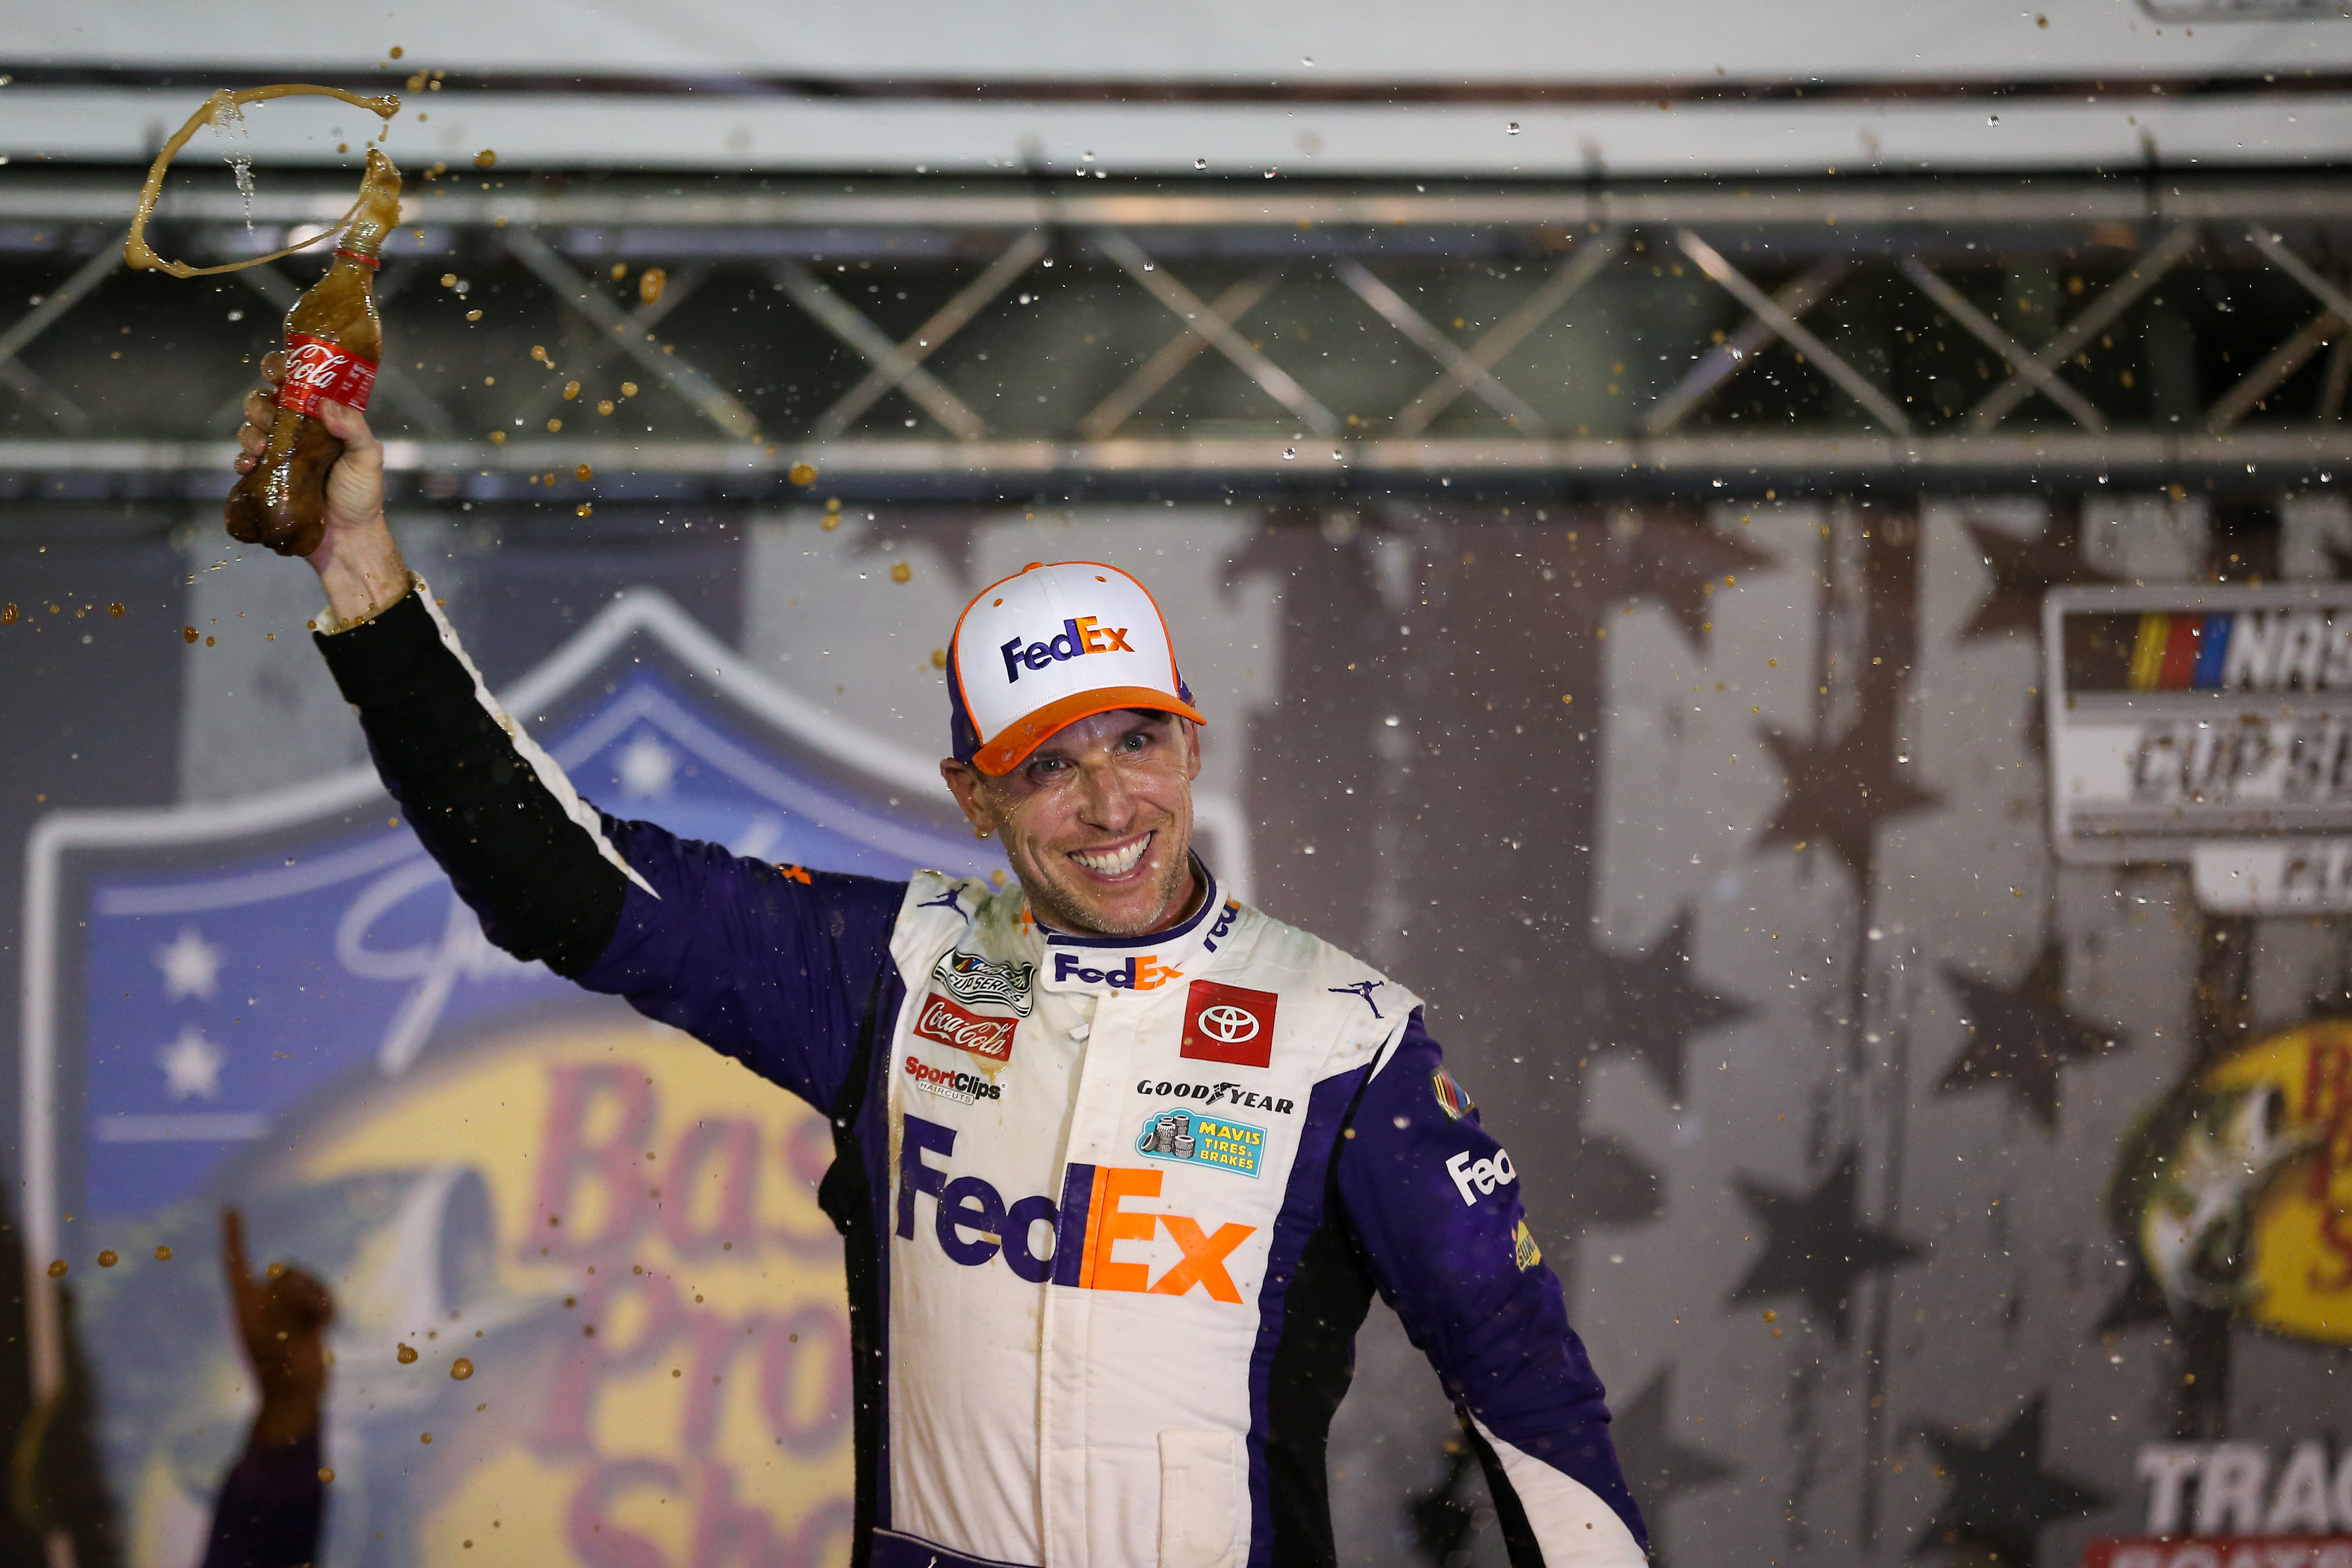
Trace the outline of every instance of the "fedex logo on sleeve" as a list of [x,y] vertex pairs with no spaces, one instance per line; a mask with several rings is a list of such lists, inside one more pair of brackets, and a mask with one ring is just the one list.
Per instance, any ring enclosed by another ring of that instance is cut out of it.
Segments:
[[1128,629],[1101,627],[1094,616],[1065,620],[1061,632],[1048,641],[1024,643],[1018,635],[1001,644],[1008,684],[1017,683],[1023,669],[1040,672],[1052,663],[1062,662],[1088,653],[1135,652],[1127,640]]
[[1470,1152],[1456,1153],[1445,1162],[1445,1168],[1465,1207],[1475,1207],[1479,1195],[1491,1193],[1499,1186],[1516,1181],[1516,1172],[1507,1152],[1498,1147],[1493,1158],[1474,1158]]

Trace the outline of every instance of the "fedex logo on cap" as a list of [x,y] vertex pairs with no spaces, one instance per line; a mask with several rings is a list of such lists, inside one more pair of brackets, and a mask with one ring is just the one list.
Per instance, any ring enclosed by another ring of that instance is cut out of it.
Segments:
[[1088,653],[1136,651],[1128,643],[1128,628],[1101,628],[1096,615],[1065,620],[1062,633],[1046,642],[1029,642],[1024,648],[1022,636],[1015,635],[1000,645],[1008,684],[1019,681],[1022,667],[1040,672],[1052,663],[1062,662]]
[[1196,723],[1203,721],[1180,675],[1164,618],[1142,584],[1118,568],[1097,562],[1035,563],[984,590],[967,606],[950,640],[948,666],[953,755],[992,776],[1009,772],[1056,730],[1096,715],[1128,709],[1168,714]]

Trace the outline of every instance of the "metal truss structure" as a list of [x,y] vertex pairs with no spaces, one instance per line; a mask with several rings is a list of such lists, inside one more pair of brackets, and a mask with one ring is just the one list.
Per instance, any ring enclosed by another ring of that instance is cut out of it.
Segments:
[[[766,187],[608,179],[572,184],[439,175],[415,183],[379,281],[390,345],[373,409],[400,482],[439,500],[793,496],[794,465],[813,465],[825,493],[865,497],[1478,492],[1728,491],[2174,484],[2285,488],[2351,473],[2352,178],[1862,181],[1796,185],[1449,189],[1031,184]],[[23,498],[216,492],[240,394],[309,267],[286,262],[195,282],[125,273],[119,263],[130,182],[34,171],[0,190],[0,492]],[[341,213],[344,192],[308,186],[254,198],[199,193],[168,208],[164,249],[205,261],[268,250]]]

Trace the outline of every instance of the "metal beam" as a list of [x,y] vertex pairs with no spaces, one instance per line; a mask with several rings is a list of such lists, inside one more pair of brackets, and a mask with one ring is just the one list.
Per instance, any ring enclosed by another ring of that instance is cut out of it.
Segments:
[[1287,408],[1319,436],[1338,434],[1340,425],[1330,411],[1235,330],[1226,321],[1152,260],[1129,238],[1117,230],[1097,230],[1090,236],[1094,246],[1117,263],[1181,319],[1187,321],[1271,397]]
[[528,229],[510,228],[502,235],[505,247],[565,302],[605,332],[614,345],[643,366],[652,377],[682,396],[724,434],[740,440],[755,439],[758,434],[758,421],[743,404],[704,372],[682,358],[653,350],[651,335],[634,326],[629,318]]
[[1541,415],[1454,340],[1447,337],[1354,258],[1344,258],[1337,265],[1338,275],[1360,299],[1446,369],[1447,379],[1461,382],[1514,426],[1531,435],[1546,429]]
[[[2032,362],[2048,371],[2054,371],[2116,319],[2199,243],[2198,228],[2185,224],[2172,231],[2079,314],[2033,357]],[[2021,369],[1979,403],[1969,418],[1978,431],[1990,431],[2041,385]]]
[[902,383],[912,371],[1044,256],[1050,244],[1042,233],[1033,232],[1018,235],[977,278],[962,287],[908,339],[897,346],[816,421],[812,432],[820,439],[837,439],[873,402]]
[[[1558,269],[1524,301],[1469,348],[1467,361],[1489,371],[1541,325],[1558,312],[1615,257],[1624,243],[1622,235],[1612,229],[1580,243],[1570,259]],[[1467,390],[1469,384],[1451,368],[1402,409],[1391,424],[1395,434],[1417,435]]]
[[2212,406],[2205,422],[2209,431],[2219,433],[2231,429],[2345,329],[2346,318],[2326,309],[2270,354]]
[[1734,295],[1779,336],[1813,361],[1817,367],[1889,430],[1897,434],[1909,434],[1911,423],[1891,399],[1690,230],[1676,230],[1676,243],[1707,276]]
[[[1188,322],[1124,382],[1078,421],[1077,431],[1087,441],[1102,441],[1113,435],[1145,402],[1211,344],[1210,340]],[[1236,324],[1279,285],[1286,269],[1278,267],[1265,268],[1228,287],[1209,306],[1210,310],[1229,326]]]
[[[1645,434],[1655,437],[1672,433],[1693,410],[1776,336],[1775,329],[1761,318],[1752,314],[1736,329],[1700,358],[1680,383],[1655,405],[1644,420]],[[1789,317],[1799,317],[1821,301],[1852,271],[1852,262],[1841,257],[1823,260],[1774,291],[1771,298]]]
[[[860,312],[809,274],[799,262],[787,260],[774,264],[773,276],[792,298],[842,340],[867,358],[877,369],[893,364],[898,345]],[[910,361],[898,368],[893,378],[922,409],[962,441],[977,441],[986,434],[985,423],[930,372]]]
[[63,393],[21,361],[20,352],[121,266],[127,230],[107,242],[63,283],[53,289],[0,335],[0,375],[70,434],[82,435],[93,427],[89,416]]
[[1941,310],[2010,363],[2013,372],[2032,379],[2036,389],[2057,402],[2086,430],[2105,429],[2106,421],[2094,404],[1994,321],[1915,256],[1906,256],[1900,264],[1904,272]]

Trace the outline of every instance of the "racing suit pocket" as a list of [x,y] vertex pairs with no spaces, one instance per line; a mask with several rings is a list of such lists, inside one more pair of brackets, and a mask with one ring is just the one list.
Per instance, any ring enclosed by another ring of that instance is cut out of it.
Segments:
[[1231,1432],[1164,1430],[1159,1434],[1161,1470],[1158,1568],[1236,1568],[1241,1561],[1242,1523],[1244,1518],[1243,1450],[1241,1436]]

